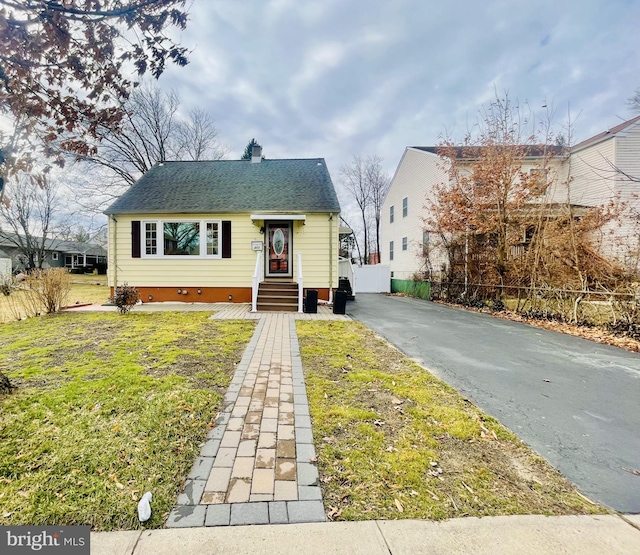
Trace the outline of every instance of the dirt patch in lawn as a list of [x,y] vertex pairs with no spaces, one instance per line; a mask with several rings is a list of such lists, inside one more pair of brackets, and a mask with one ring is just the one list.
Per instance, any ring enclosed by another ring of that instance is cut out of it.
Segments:
[[300,321],[297,325],[310,404],[320,477],[328,517],[333,520],[417,518],[437,519],[464,516],[523,514],[587,514],[607,511],[586,499],[561,475],[544,460],[519,441],[514,434],[459,395],[456,391],[410,360],[370,330],[357,322],[318,322]]

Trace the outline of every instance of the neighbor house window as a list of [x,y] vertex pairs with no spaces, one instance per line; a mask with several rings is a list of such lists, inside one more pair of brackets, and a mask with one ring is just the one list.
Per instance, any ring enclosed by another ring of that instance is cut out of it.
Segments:
[[57,261],[59,258],[58,252],[53,252],[52,255],[52,259],[53,261]]
[[392,205],[389,210],[389,215],[390,223],[393,223],[394,221],[394,206]]
[[403,237],[402,240],[402,250],[405,251],[407,250],[408,246],[408,241],[407,237]]
[[[174,257],[220,257],[221,235],[221,223],[217,221],[191,221],[165,220],[163,221],[144,222],[144,256],[153,257],[157,256]],[[158,238],[158,230],[162,230],[162,239]]]
[[404,197],[402,203],[402,213],[403,217],[407,217],[408,213],[408,198],[406,197]]
[[389,258],[391,262],[394,258],[394,242],[392,241],[390,241],[389,246]]

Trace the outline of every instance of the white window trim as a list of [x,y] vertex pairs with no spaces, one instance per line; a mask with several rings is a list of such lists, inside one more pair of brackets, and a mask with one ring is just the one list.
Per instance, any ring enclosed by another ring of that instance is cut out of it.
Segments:
[[[222,220],[216,219],[173,218],[162,218],[164,219],[152,220],[149,219],[141,221],[141,231],[140,235],[141,247],[141,258],[158,259],[190,260],[199,259],[222,259]],[[164,250],[163,223],[198,223],[200,231],[200,255],[165,255]],[[207,254],[207,223],[218,223],[218,254],[214,255]],[[146,254],[146,224],[156,223],[156,234],[157,254]]]
[[406,237],[402,237],[402,251],[407,251],[408,249],[408,237],[404,236]]
[[59,258],[58,252],[52,252],[52,259],[53,261],[57,261]]

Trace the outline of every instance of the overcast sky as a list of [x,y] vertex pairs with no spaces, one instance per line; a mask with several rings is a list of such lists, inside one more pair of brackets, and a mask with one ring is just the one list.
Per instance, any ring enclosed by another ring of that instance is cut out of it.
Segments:
[[193,50],[188,67],[169,69],[160,80],[160,88],[178,90],[185,108],[204,107],[212,114],[232,158],[239,158],[251,137],[262,144],[267,158],[325,157],[335,182],[340,168],[355,154],[376,154],[384,158],[385,169],[392,175],[407,145],[435,145],[445,129],[460,139],[481,106],[492,100],[495,90],[538,108],[546,102],[555,106],[558,126],[563,124],[569,105],[574,118],[579,115],[575,129],[576,142],[633,116],[625,102],[640,85],[640,2],[633,0],[543,0],[524,2],[516,0],[466,0],[434,2],[430,0],[195,0],[181,42]]

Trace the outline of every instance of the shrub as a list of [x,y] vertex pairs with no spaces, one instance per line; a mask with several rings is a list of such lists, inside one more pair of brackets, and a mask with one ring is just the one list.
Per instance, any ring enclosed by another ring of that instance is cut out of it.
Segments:
[[8,296],[14,291],[18,288],[18,280],[11,275],[6,275],[4,276],[0,276],[0,291],[4,296]]
[[71,286],[70,276],[66,269],[62,268],[50,268],[48,269],[36,269],[29,273],[23,283],[24,297],[24,306],[29,316],[34,316],[44,313],[51,313],[59,311],[65,305]]
[[116,306],[119,313],[124,315],[129,313],[132,308],[137,302],[139,299],[139,291],[134,287],[124,283],[123,285],[115,287],[113,296],[110,297],[110,301]]

